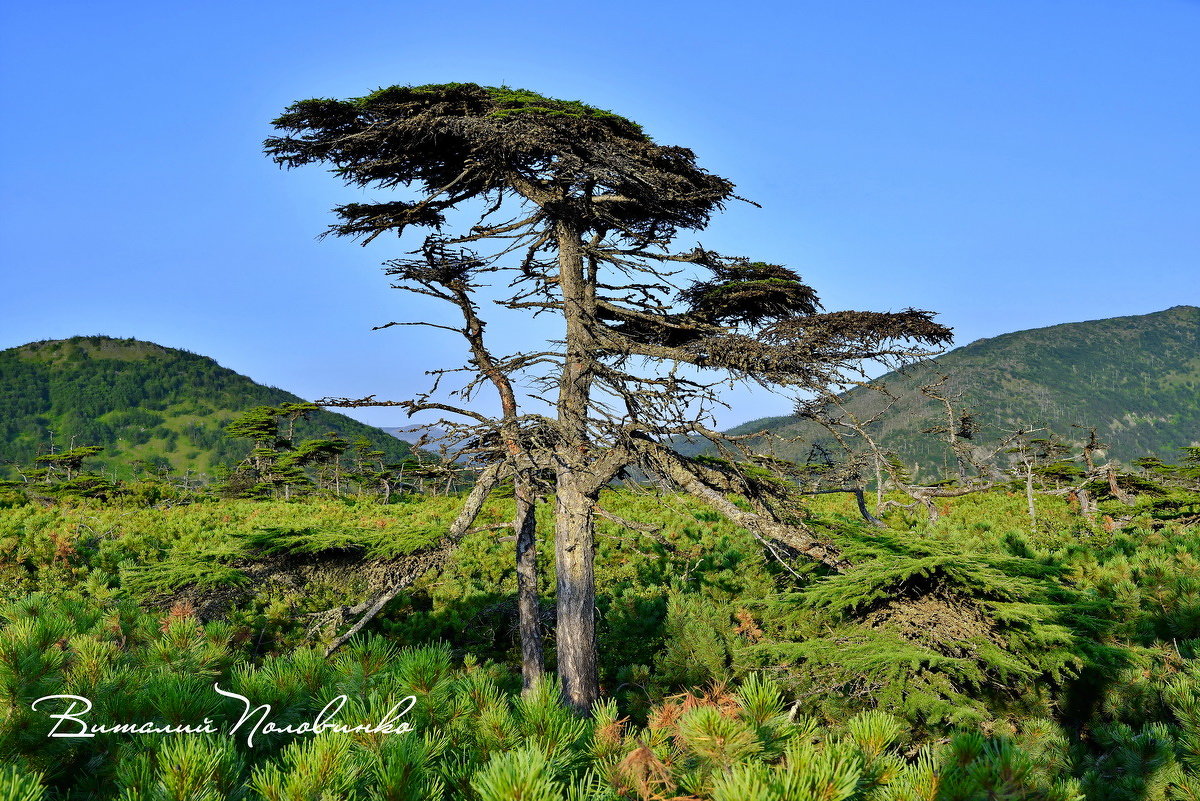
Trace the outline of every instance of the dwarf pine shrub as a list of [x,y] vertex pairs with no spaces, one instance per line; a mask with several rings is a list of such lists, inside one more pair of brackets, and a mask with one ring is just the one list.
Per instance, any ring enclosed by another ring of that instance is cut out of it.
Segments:
[[[915,516],[911,530],[865,530],[838,498],[817,498],[811,522],[853,556],[855,567],[838,575],[804,564],[793,574],[763,552],[756,541],[684,498],[614,493],[604,503],[621,517],[656,523],[649,533],[603,522],[597,557],[601,681],[610,697],[584,719],[564,711],[553,680],[519,694],[510,546],[485,529],[467,536],[447,566],[403,591],[361,635],[329,659],[309,632],[312,614],[344,602],[351,588],[313,580],[289,587],[236,581],[264,560],[390,559],[443,528],[454,498],[392,506],[230,501],[154,511],[87,505],[0,510],[0,798],[459,799],[540,797],[599,800],[846,798],[855,801],[978,799],[1196,799],[1200,764],[1200,626],[1200,538],[1194,526],[1146,519],[1110,531],[1077,519],[1054,498],[1038,508],[1045,526],[1031,532],[1019,498],[988,494],[955,501],[933,526]],[[214,693],[213,685],[269,706],[272,722],[297,727],[345,694],[338,721],[375,721],[414,698],[404,717],[412,732],[256,736],[253,746],[226,731],[242,712],[242,702]],[[91,698],[90,720],[111,724],[220,722],[220,735],[101,735],[88,739],[48,739],[49,713],[66,709],[60,699],[31,710],[33,700],[58,693]],[[238,597],[217,616],[190,603],[231,587]],[[505,522],[512,500],[494,497],[486,506],[481,527]],[[553,570],[546,570],[543,587],[552,601]],[[545,536],[540,557],[552,569]]]

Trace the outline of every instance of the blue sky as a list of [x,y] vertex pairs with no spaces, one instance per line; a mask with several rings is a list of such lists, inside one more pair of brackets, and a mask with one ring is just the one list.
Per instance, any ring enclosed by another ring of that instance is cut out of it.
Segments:
[[[761,209],[738,203],[697,238],[708,247],[793,266],[818,290],[828,308],[933,309],[962,344],[999,333],[1071,321],[1144,313],[1200,301],[1200,3],[1181,0],[942,0],[738,3],[342,2],[9,2],[0,5],[0,189],[0,347],[79,334],[131,336],[202,353],[253,378],[311,398],[333,395],[406,398],[425,387],[423,371],[461,360],[458,342],[425,329],[370,327],[391,320],[418,319],[430,309],[388,287],[378,263],[402,252],[404,242],[380,239],[369,247],[315,238],[331,220],[327,209],[353,195],[317,169],[282,172],[260,153],[271,120],[297,98],[355,96],[384,85],[456,81],[512,85],[611,109],[641,122],[657,141],[691,147],[704,167],[733,180]],[[789,411],[786,398],[735,390],[721,425]],[[364,410],[355,416],[383,426],[410,422],[393,410]],[[517,341],[529,332],[515,325],[503,334]]]

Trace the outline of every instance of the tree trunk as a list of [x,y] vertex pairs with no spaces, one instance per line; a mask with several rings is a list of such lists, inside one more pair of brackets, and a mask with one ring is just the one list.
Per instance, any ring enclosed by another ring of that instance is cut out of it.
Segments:
[[557,617],[556,636],[558,671],[565,701],[578,712],[585,714],[599,697],[595,642],[594,525],[592,509],[596,499],[587,497],[579,486],[581,476],[576,471],[559,470],[556,497],[556,529],[555,533],[557,582]]
[[1134,501],[1130,494],[1121,489],[1118,483],[1115,469],[1110,465],[1107,470],[1107,480],[1111,494],[1121,502],[1127,505],[1132,505]]
[[472,489],[468,494],[459,513],[449,527],[448,538],[453,542],[460,540],[468,531],[482,509],[489,495],[499,482],[503,465],[498,463],[486,467],[480,472]]
[[1081,516],[1093,522],[1095,521],[1096,513],[1090,494],[1087,489],[1082,488],[1076,493],[1079,504]]
[[1027,466],[1026,478],[1026,493],[1027,497],[1028,513],[1030,517],[1032,526],[1036,526],[1036,510],[1034,501],[1033,484],[1033,475],[1031,466]]
[[518,474],[515,480],[516,513],[513,524],[516,536],[516,563],[518,598],[518,624],[521,644],[523,684],[525,690],[529,690],[542,680],[544,669],[543,646],[540,625],[541,610],[538,592],[535,501],[528,476]]
[[929,524],[937,523],[940,518],[940,512],[935,501],[928,496],[920,495],[916,496],[926,508]]
[[564,357],[557,404],[558,443],[555,454],[556,490],[556,521],[555,542],[557,577],[557,614],[556,641],[558,670],[565,701],[580,714],[586,714],[599,695],[595,635],[594,538],[593,508],[599,493],[589,469],[589,443],[588,416],[595,358],[592,328],[595,304],[594,289],[587,284],[579,233],[560,220],[555,227],[558,250],[559,277],[565,322]]
[[875,509],[877,514],[882,509],[884,500],[884,491],[882,471],[882,459],[877,455],[874,456],[874,466],[876,482],[875,497]]
[[460,331],[469,344],[475,364],[494,386],[500,399],[503,421],[499,433],[504,443],[507,460],[513,471],[515,504],[516,508],[513,522],[516,556],[518,623],[522,654],[522,669],[524,689],[529,690],[542,680],[544,669],[543,649],[540,626],[541,609],[539,599],[536,542],[536,499],[532,458],[521,436],[518,404],[509,373],[499,364],[485,344],[484,323],[478,316],[470,294],[463,285],[444,285],[463,316],[464,327]]
[[380,593],[373,602],[364,606],[366,611],[350,630],[333,641],[325,651],[326,658],[339,648],[380,612],[386,604],[417,577],[430,569],[441,566],[468,531],[480,513],[487,499],[500,480],[502,465],[494,464],[482,470],[458,514],[452,522],[442,543],[427,553],[428,564],[422,571],[406,578]]
[[861,487],[856,487],[852,490],[855,497],[859,512],[863,519],[875,527],[883,528],[887,526],[883,522],[870,512],[865,502],[864,491]]

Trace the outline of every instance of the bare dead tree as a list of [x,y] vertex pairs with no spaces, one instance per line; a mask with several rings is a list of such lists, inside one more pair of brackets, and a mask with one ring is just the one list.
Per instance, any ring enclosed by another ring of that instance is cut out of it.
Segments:
[[973,458],[972,442],[977,432],[977,424],[974,416],[971,412],[962,410],[962,393],[951,393],[945,388],[950,376],[939,374],[933,382],[921,386],[919,391],[925,396],[940,403],[945,413],[945,422],[927,429],[922,433],[930,433],[942,436],[956,461],[959,481],[967,481],[970,467],[974,466],[979,472],[979,466]]
[[[879,405],[860,414],[841,402],[842,394],[829,387],[819,389],[814,396],[797,403],[795,412],[798,417],[815,422],[825,428],[840,450],[839,458],[834,458],[830,451],[817,443],[810,454],[807,466],[812,477],[806,492],[813,494],[838,493],[848,492],[854,495],[860,515],[874,527],[883,527],[884,523],[876,516],[884,508],[885,468],[888,474],[899,473],[894,458],[882,449],[872,429],[890,415],[898,399],[882,383],[854,382],[856,388],[874,393],[881,401]],[[865,504],[865,492],[868,471],[874,476],[876,514],[872,514]]]

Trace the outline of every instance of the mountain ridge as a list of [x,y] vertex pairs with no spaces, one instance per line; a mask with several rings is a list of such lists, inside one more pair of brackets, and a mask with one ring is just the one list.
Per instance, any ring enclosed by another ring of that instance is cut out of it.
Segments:
[[[223,427],[248,408],[302,402],[300,397],[279,388],[260,384],[203,355],[142,340],[94,335],[30,342],[0,352],[0,465],[27,464],[52,445],[59,450],[77,445],[99,445],[105,448],[92,462],[102,469],[126,478],[138,461],[155,469],[210,471],[242,459],[250,444],[226,438]],[[332,431],[349,440],[364,437],[393,460],[401,460],[411,451],[408,445],[378,429],[324,409],[296,423],[297,439],[316,438]]]
[[[1108,456],[1127,462],[1149,454],[1173,460],[1179,447],[1200,443],[1200,306],[1178,305],[1158,312],[1059,324],[984,337],[908,368],[883,375],[869,383],[888,385],[900,398],[889,418],[877,427],[885,446],[920,471],[942,473],[953,464],[947,448],[922,430],[946,422],[932,400],[920,395],[919,387],[946,373],[945,391],[962,396],[964,411],[972,411],[981,427],[981,441],[997,439],[1014,428],[1040,426],[1069,441],[1082,439],[1081,429],[1095,426],[1101,439],[1109,444]],[[828,445],[830,438],[814,424],[787,415],[755,419],[729,429],[728,433],[743,434],[766,430],[777,436],[801,439],[797,444],[775,443],[763,449],[782,457],[804,462],[813,441]],[[866,398],[879,394],[857,387],[842,396],[859,413],[876,407]],[[698,443],[680,449],[695,454],[712,450]]]

